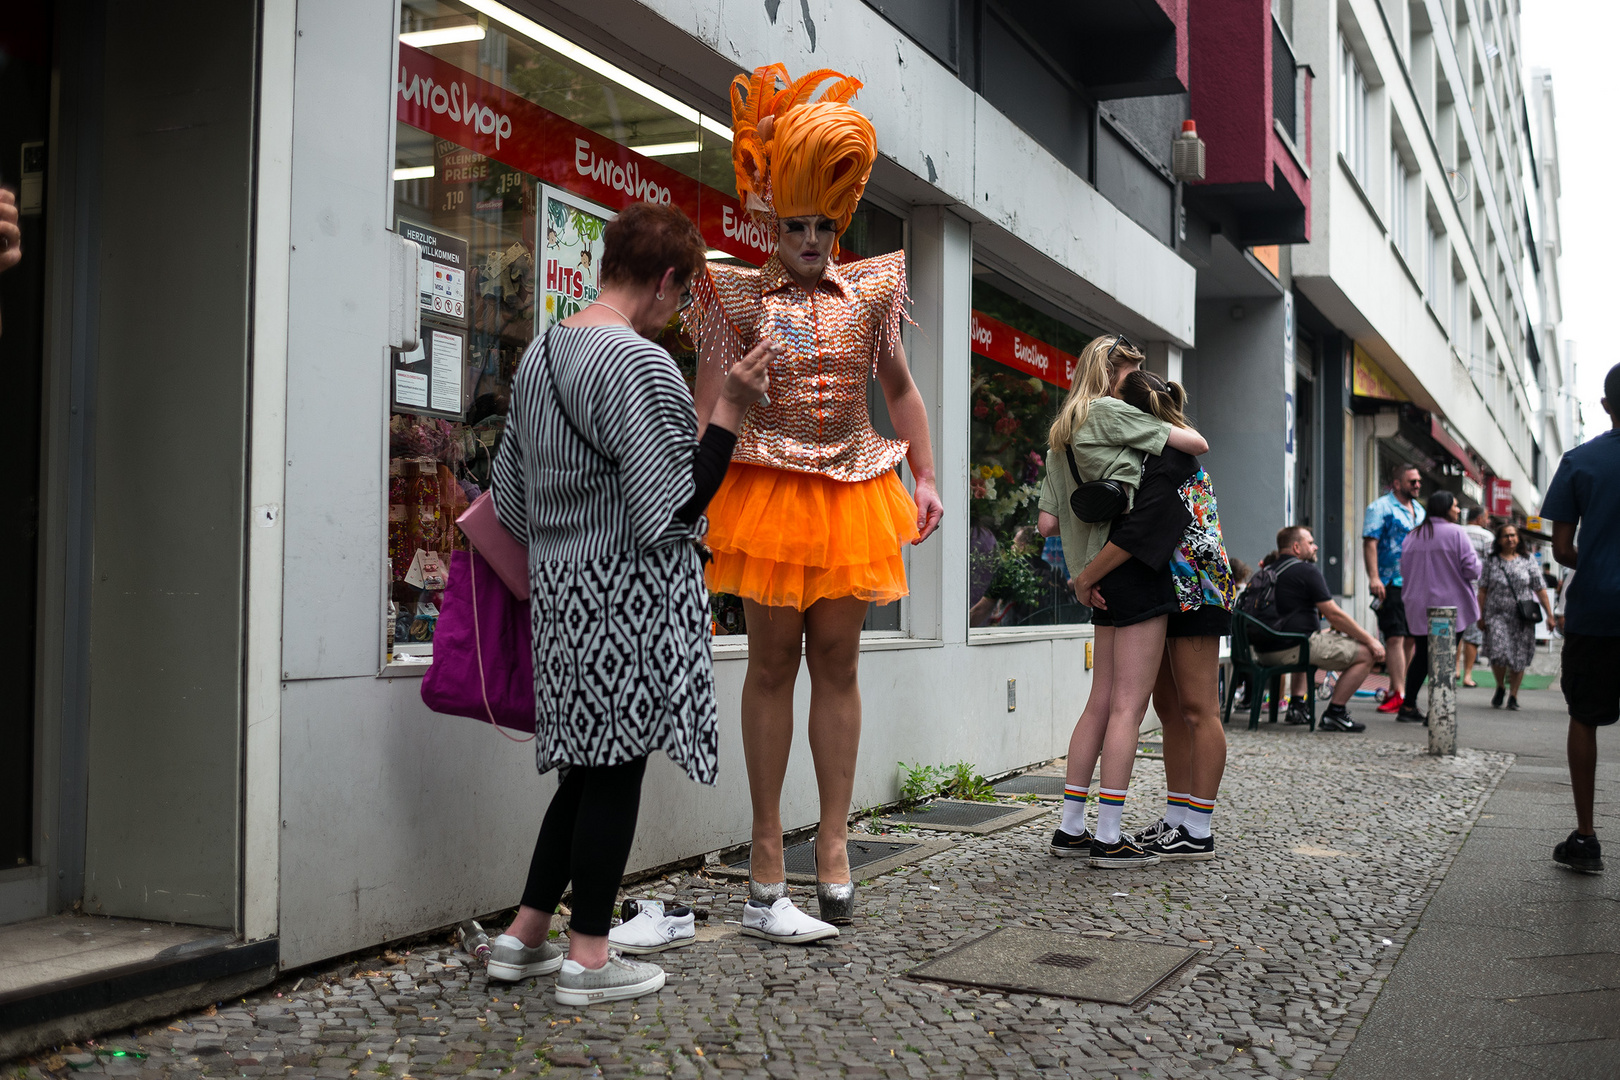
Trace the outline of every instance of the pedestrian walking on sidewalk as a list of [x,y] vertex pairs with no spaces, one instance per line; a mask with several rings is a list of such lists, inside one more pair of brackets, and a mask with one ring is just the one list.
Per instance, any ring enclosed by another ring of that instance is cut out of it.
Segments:
[[1425,511],[1418,501],[1421,490],[1421,476],[1415,466],[1401,462],[1390,471],[1391,489],[1370,504],[1364,513],[1363,538],[1364,559],[1377,616],[1378,627],[1384,638],[1389,694],[1376,711],[1395,714],[1402,704],[1407,671],[1414,649],[1403,603],[1402,546],[1406,537],[1424,518]]
[[1415,647],[1406,678],[1404,700],[1396,716],[1397,721],[1428,723],[1417,704],[1417,694],[1430,670],[1427,629],[1429,607],[1456,607],[1456,629],[1460,633],[1476,622],[1480,614],[1473,589],[1481,574],[1480,561],[1466,533],[1457,523],[1461,511],[1453,493],[1442,490],[1429,497],[1424,521],[1404,539],[1401,565],[1405,581],[1401,599],[1405,606],[1405,618]]
[[[517,917],[491,945],[487,970],[493,979],[519,980],[556,971],[558,1003],[580,1005],[637,997],[663,987],[662,969],[610,954],[608,937],[614,905],[636,828],[647,756],[662,749],[696,781],[713,785],[717,772],[717,723],[708,610],[696,533],[701,514],[725,474],[742,417],[767,387],[771,348],[763,343],[732,367],[701,442],[687,386],[669,353],[646,338],[661,333],[689,297],[688,285],[704,264],[705,243],[696,227],[679,209],[642,203],[623,211],[605,230],[601,293],[592,304],[549,330],[532,345],[518,367],[508,425],[494,469],[492,490],[499,520],[529,551],[536,701],[536,757],[541,774],[557,768],[560,782],[540,828]],[[553,913],[570,882],[574,893],[567,958],[549,939]]]
[[1534,658],[1536,617],[1543,611],[1551,624],[1553,609],[1538,562],[1523,551],[1520,530],[1510,522],[1497,529],[1490,557],[1485,560],[1478,596],[1484,635],[1484,651],[1489,659],[1496,687],[1491,706],[1499,708],[1519,709],[1518,693],[1525,673]]
[[1542,515],[1554,522],[1553,551],[1558,563],[1578,571],[1566,589],[1560,681],[1571,718],[1568,739],[1568,756],[1577,821],[1576,830],[1554,848],[1554,860],[1574,870],[1600,874],[1604,868],[1593,816],[1597,750],[1596,729],[1620,720],[1620,364],[1607,371],[1601,405],[1611,418],[1611,429],[1564,455],[1542,505]]
[[[1189,455],[1206,452],[1209,446],[1195,430],[1170,424],[1111,395],[1117,383],[1111,361],[1115,354],[1140,366],[1142,354],[1121,335],[1106,335],[1093,339],[1081,352],[1068,396],[1050,430],[1051,451],[1039,505],[1039,527],[1044,536],[1060,531],[1077,598],[1092,606],[1095,627],[1092,686],[1089,697],[1071,737],[1062,833],[1069,838],[1064,854],[1086,855],[1094,867],[1147,865],[1159,860],[1122,833],[1121,818],[1135,756],[1138,733],[1159,671],[1169,612],[1180,609],[1168,560],[1150,564],[1129,556],[1093,566],[1106,544],[1113,519],[1083,520],[1070,499],[1083,483],[1112,482],[1125,490],[1128,512],[1143,476],[1143,454],[1161,455],[1168,446]],[[1086,844],[1084,817],[1087,790],[1101,754],[1098,828]]]
[[[1459,687],[1474,688],[1478,685],[1472,676],[1484,638],[1482,623],[1476,623],[1458,636],[1459,648],[1457,675]],[[1490,554],[1496,538],[1490,530],[1477,523],[1485,511],[1477,509],[1471,512],[1465,511],[1465,523],[1463,528],[1482,563]]]

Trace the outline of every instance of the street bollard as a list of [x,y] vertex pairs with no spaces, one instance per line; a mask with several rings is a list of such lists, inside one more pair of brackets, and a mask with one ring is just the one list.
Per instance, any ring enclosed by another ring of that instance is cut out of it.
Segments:
[[1457,650],[1456,629],[1457,607],[1428,607],[1429,698],[1428,717],[1428,750],[1431,755],[1456,755],[1456,668]]

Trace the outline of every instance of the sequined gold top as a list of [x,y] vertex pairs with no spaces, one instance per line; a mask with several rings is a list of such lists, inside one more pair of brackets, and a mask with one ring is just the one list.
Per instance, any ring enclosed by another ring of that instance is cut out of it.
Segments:
[[689,311],[689,326],[699,335],[701,360],[726,369],[764,337],[783,349],[770,370],[769,405],[757,404],[747,412],[731,460],[801,472],[810,472],[849,482],[871,479],[893,468],[907,454],[908,442],[885,439],[872,428],[867,403],[867,380],[873,377],[880,349],[898,337],[908,295],[903,251],[828,267],[813,291],[795,282],[775,254],[759,269],[709,263],[694,287],[696,302]]

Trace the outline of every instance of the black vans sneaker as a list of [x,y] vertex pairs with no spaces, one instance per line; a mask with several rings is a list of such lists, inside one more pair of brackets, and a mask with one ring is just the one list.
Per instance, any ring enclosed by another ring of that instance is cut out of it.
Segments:
[[1089,857],[1093,838],[1089,831],[1085,829],[1078,837],[1059,829],[1054,832],[1049,849],[1052,855],[1061,858],[1072,858]]
[[1206,861],[1215,858],[1213,837],[1194,839],[1182,825],[1161,834],[1156,840],[1144,846],[1144,850],[1151,854],[1157,854],[1162,861]]
[[1556,862],[1578,872],[1595,875],[1603,873],[1604,865],[1601,855],[1601,845],[1595,835],[1583,836],[1577,831],[1573,831],[1566,840],[1555,845],[1553,857]]
[[1168,824],[1162,816],[1151,825],[1135,833],[1133,837],[1138,844],[1145,846],[1165,834],[1171,831],[1173,827]]
[[1302,703],[1296,704],[1290,703],[1284,716],[1284,723],[1290,725],[1307,725],[1310,721],[1310,715],[1306,706]]
[[1339,706],[1330,706],[1324,712],[1317,724],[1317,731],[1352,732],[1360,732],[1366,730],[1366,724],[1354,721],[1347,710]]
[[1106,844],[1093,837],[1089,855],[1089,866],[1099,868],[1128,868],[1157,864],[1161,857],[1144,849],[1123,833],[1119,840],[1111,844]]

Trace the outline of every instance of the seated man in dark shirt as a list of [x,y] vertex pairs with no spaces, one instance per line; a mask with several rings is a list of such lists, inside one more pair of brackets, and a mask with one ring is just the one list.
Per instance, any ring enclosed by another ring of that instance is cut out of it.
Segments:
[[[1311,634],[1309,662],[1320,668],[1342,672],[1319,724],[1323,730],[1352,732],[1365,730],[1365,724],[1351,720],[1346,705],[1376,663],[1384,662],[1384,649],[1378,639],[1363,629],[1334,602],[1316,561],[1318,548],[1309,527],[1290,526],[1278,531],[1276,559],[1298,559],[1279,573],[1275,587],[1275,601],[1279,619],[1276,629],[1286,632]],[[1304,673],[1294,675],[1294,688],[1287,718],[1288,723],[1308,723],[1304,705]],[[1299,646],[1277,651],[1256,651],[1257,660],[1268,665],[1298,662]],[[1324,617],[1331,629],[1319,628]]]

